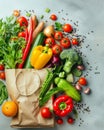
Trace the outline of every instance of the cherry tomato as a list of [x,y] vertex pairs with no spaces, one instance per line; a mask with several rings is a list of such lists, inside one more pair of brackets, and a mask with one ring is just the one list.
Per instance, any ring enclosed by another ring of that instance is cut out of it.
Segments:
[[42,108],[41,109],[41,114],[43,118],[51,118],[52,116],[52,114],[49,108],[48,107],[44,107]]
[[47,45],[50,47],[53,47],[51,46],[55,45],[55,41],[54,38],[50,37],[48,38],[46,38],[45,43]]
[[63,48],[69,48],[71,46],[71,42],[70,42],[69,38],[62,38],[62,41],[61,39],[60,43]]
[[64,32],[68,32],[68,33],[72,32],[73,29],[71,25],[69,24],[64,24],[63,29]]
[[87,83],[87,81],[85,77],[80,77],[78,81],[80,85],[86,85]]
[[58,118],[56,121],[56,123],[61,125],[62,123],[63,125],[63,119],[62,118]]
[[19,32],[18,35],[18,37],[23,37],[24,39],[26,35],[25,32]]
[[18,18],[17,21],[20,25],[21,26],[26,26],[27,28],[28,24],[28,20],[24,17],[22,16]]
[[56,32],[55,32],[54,36],[55,40],[60,40],[64,37],[63,36],[62,32],[58,31]]
[[52,48],[53,54],[58,55],[61,53],[62,49],[62,48],[59,44],[55,44]]
[[4,67],[1,63],[0,65],[0,71],[3,71],[4,69]]
[[17,17],[21,15],[20,14],[19,10],[14,10],[13,13],[13,15]]
[[78,45],[79,43],[77,38],[73,38],[72,41],[73,46],[74,45]]
[[51,20],[56,21],[57,20],[57,16],[54,14],[53,13],[50,17]]
[[5,79],[5,72],[3,71],[4,72],[0,72],[0,79],[6,80]]
[[73,124],[74,123],[74,119],[71,117],[70,116],[67,120],[67,121],[69,124]]

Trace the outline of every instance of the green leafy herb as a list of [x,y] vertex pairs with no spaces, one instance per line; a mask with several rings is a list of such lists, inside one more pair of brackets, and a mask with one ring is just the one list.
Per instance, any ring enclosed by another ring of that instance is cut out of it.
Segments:
[[27,12],[26,11],[26,16],[29,17],[31,16],[31,13]]
[[44,15],[41,15],[40,18],[43,19],[44,17]]
[[8,97],[8,93],[6,87],[7,86],[3,83],[4,82],[0,80],[0,106]]
[[59,22],[55,22],[55,29],[59,31],[62,31],[62,24]]
[[22,31],[23,28],[21,27],[20,26],[16,21],[16,18],[13,16],[9,16],[11,17],[6,17],[6,19],[5,20],[1,19],[0,20],[0,63],[5,65],[5,68],[15,68],[17,64],[23,62],[21,61],[22,55],[22,51],[25,46],[26,41],[25,40],[24,38],[18,38],[17,36],[20,31]]
[[76,68],[75,67],[72,71],[73,75],[77,77],[80,77],[82,75],[82,71]]
[[22,49],[23,49],[25,44],[25,40],[23,38],[19,38],[16,40],[14,40],[7,44],[4,40],[0,38],[0,63],[5,65],[5,68],[12,68],[10,69],[15,68],[16,68],[17,63],[21,63],[22,61],[21,62],[22,54]]
[[48,8],[46,8],[45,11],[47,13],[49,13],[51,10]]
[[0,38],[4,39],[4,40],[7,44],[11,38],[11,37],[16,36],[17,36],[18,32],[22,31],[22,29],[18,23],[16,21],[16,17],[12,16],[8,17],[7,16],[4,22],[3,19],[0,19]]

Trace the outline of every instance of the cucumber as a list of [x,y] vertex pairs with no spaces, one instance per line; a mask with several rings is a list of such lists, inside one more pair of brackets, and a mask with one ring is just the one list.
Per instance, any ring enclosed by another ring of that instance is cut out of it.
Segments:
[[81,95],[80,94],[73,85],[64,79],[62,79],[58,77],[56,78],[55,79],[55,83],[57,86],[58,87],[61,89],[69,96],[74,100],[78,102],[81,101]]
[[44,33],[42,32],[40,33],[39,33],[34,42],[35,43],[33,43],[27,58],[24,65],[24,68],[33,68],[30,63],[30,58],[32,51],[35,46],[42,45],[44,41],[45,37]]

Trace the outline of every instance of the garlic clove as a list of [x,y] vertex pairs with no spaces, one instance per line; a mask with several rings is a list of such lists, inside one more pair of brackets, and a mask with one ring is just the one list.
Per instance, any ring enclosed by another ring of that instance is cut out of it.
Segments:
[[89,86],[88,88],[85,88],[84,92],[85,94],[89,94],[91,90],[90,90]]
[[80,91],[82,90],[82,89],[81,85],[77,83],[75,86],[76,89]]

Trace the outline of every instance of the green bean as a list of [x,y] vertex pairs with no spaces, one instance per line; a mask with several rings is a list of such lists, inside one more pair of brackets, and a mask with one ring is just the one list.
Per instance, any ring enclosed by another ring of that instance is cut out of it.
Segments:
[[41,100],[46,93],[48,91],[53,80],[54,74],[52,72],[48,71],[48,73],[42,85],[39,97],[39,100]]

